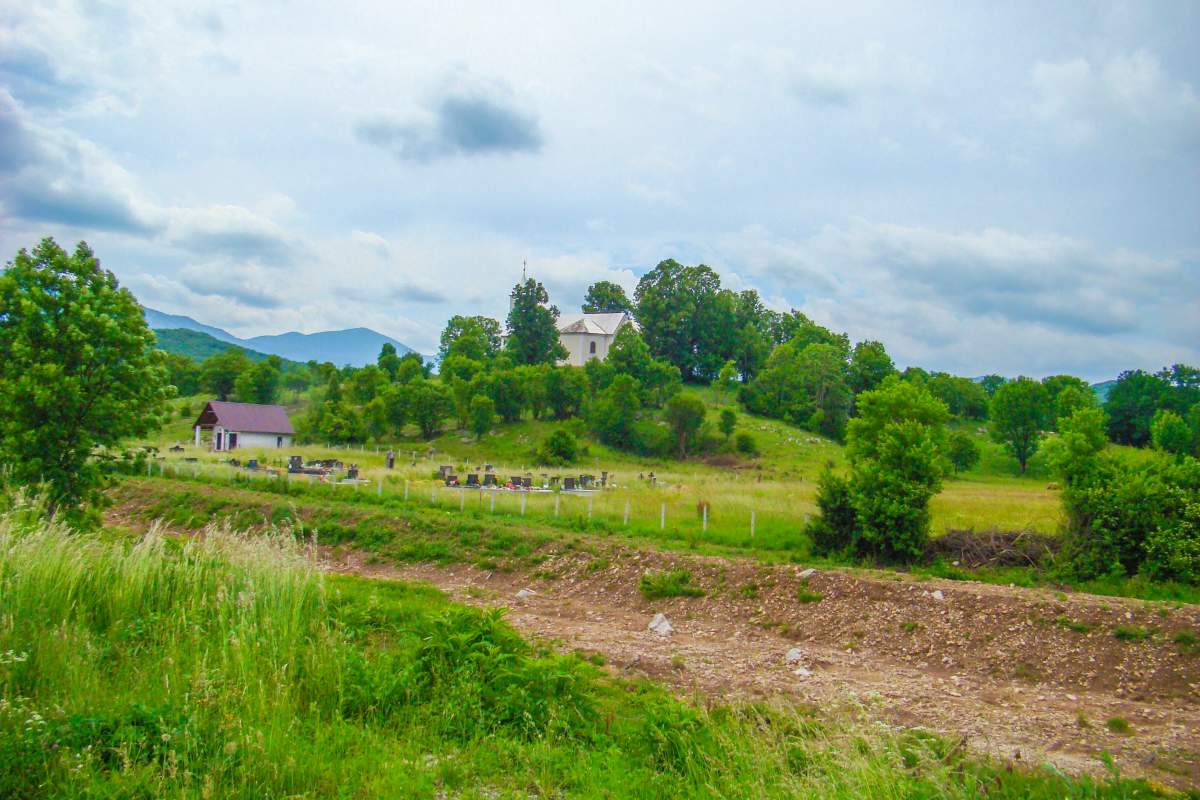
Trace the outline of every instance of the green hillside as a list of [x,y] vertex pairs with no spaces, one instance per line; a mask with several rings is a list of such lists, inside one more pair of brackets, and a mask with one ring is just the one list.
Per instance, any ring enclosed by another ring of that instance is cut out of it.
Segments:
[[159,348],[167,352],[186,356],[199,362],[230,349],[240,350],[252,361],[258,362],[267,359],[268,355],[257,351],[239,347],[217,339],[207,333],[184,329],[161,329],[153,331],[157,339]]

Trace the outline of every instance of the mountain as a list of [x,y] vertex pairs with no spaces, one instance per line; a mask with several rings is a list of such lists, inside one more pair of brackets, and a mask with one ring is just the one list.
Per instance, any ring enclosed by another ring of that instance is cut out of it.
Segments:
[[1100,401],[1102,403],[1106,402],[1109,392],[1115,385],[1118,382],[1115,379],[1094,384],[1091,387],[1096,394]]
[[328,361],[338,365],[351,364],[358,366],[375,362],[384,343],[392,343],[400,356],[410,351],[407,346],[389,337],[367,328],[353,328],[351,329],[304,334],[296,332],[253,337],[244,341],[246,346],[297,361],[306,361],[312,358],[322,362]]
[[187,316],[167,314],[147,307],[143,307],[144,315],[148,326],[153,330],[181,329],[201,332],[217,340],[233,344],[243,345],[242,340],[219,328],[203,324]]
[[182,355],[200,361],[230,349],[241,350],[250,361],[258,362],[268,358],[267,354],[246,348],[218,339],[206,332],[180,328],[154,329],[159,348],[167,352]]
[[[392,338],[367,328],[357,328],[308,334],[293,332],[242,339],[219,328],[201,323],[188,316],[167,314],[148,307],[143,307],[148,326],[154,330],[183,330],[200,332],[216,340],[261,353],[277,355],[290,360],[302,362],[313,360],[332,363],[338,366],[348,365],[361,366],[375,362],[384,343],[391,343],[400,355],[411,352],[411,348]],[[212,345],[202,345],[196,340],[192,343],[199,348]]]

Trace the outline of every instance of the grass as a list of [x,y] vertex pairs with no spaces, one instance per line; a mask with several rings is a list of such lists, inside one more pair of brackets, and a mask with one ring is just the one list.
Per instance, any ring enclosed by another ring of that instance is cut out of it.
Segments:
[[641,576],[639,583],[639,590],[645,598],[650,599],[677,597],[699,597],[705,595],[705,591],[692,583],[692,576],[689,571],[681,569],[647,572]]
[[1200,644],[1200,639],[1194,631],[1184,630],[1176,633],[1172,638],[1172,642],[1178,646],[1180,651],[1186,653],[1195,652]]
[[797,590],[795,595],[798,602],[805,604],[819,603],[825,596],[821,593],[810,589],[806,584],[802,584]]
[[1131,798],[1156,796],[1151,786],[1114,777],[1100,781],[970,758],[957,745],[926,733],[877,727],[853,713],[819,713],[763,704],[697,706],[674,699],[653,684],[614,680],[579,656],[554,654],[523,641],[496,612],[481,612],[451,603],[436,590],[418,585],[322,575],[300,542],[285,530],[246,536],[216,527],[195,539],[178,541],[155,533],[135,539],[112,530],[80,535],[41,518],[36,508],[20,505],[0,518],[0,797],[254,798],[269,797],[730,797]]
[[1108,719],[1105,724],[1107,729],[1111,732],[1121,735],[1129,735],[1133,733],[1133,729],[1130,723],[1126,719],[1116,716]]
[[1113,636],[1121,641],[1132,642],[1138,642],[1150,639],[1153,635],[1154,631],[1144,626],[1131,625],[1129,626],[1118,626],[1113,629]]

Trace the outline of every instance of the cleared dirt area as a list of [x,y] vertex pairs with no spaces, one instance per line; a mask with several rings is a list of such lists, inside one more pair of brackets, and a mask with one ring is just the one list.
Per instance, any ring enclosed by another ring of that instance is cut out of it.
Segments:
[[[897,725],[921,726],[963,739],[969,748],[1026,764],[1050,763],[1069,773],[1102,773],[1101,753],[1110,753],[1124,775],[1140,775],[1176,788],[1200,788],[1200,649],[1186,644],[1186,635],[1200,633],[1200,607],[943,580],[917,580],[901,573],[824,570],[807,572],[803,566],[767,566],[745,559],[691,556],[615,544],[610,538],[581,536],[547,543],[529,566],[489,571],[471,565],[397,564],[382,553],[366,553],[347,547],[321,549],[325,568],[374,578],[427,581],[468,605],[509,607],[509,620],[525,634],[551,639],[561,650],[599,653],[616,674],[649,677],[710,702],[782,696],[823,708],[855,704],[878,718]],[[688,569],[704,596],[647,600],[637,588],[644,573]],[[111,512],[111,521],[136,528],[146,524],[136,500],[129,496]],[[647,625],[657,611],[666,614],[675,630],[669,637],[649,631]]]
[[[726,559],[691,558],[612,547],[593,555],[552,556],[535,571],[489,572],[471,566],[391,565],[372,563],[356,552],[328,552],[328,568],[373,577],[428,581],[469,605],[509,607],[509,620],[524,633],[554,639],[562,649],[601,654],[618,674],[646,676],[713,700],[784,695],[821,707],[856,702],[890,723],[922,726],[964,738],[968,747],[1025,763],[1049,762],[1068,772],[1103,772],[1100,753],[1110,752],[1124,774],[1144,776],[1179,788],[1200,786],[1200,657],[1170,642],[1177,631],[1200,629],[1198,610],[1083,595],[1056,596],[1052,593],[963,582],[890,580],[822,570],[802,579],[803,567],[769,567]],[[688,568],[706,596],[645,600],[636,587],[645,571]],[[664,612],[675,629],[670,637],[652,633],[646,626],[656,612]],[[1115,629],[1157,631],[1144,640],[1117,639]],[[1110,720],[1124,720],[1129,730],[1110,730]],[[797,647],[800,657],[788,664],[787,653]]]

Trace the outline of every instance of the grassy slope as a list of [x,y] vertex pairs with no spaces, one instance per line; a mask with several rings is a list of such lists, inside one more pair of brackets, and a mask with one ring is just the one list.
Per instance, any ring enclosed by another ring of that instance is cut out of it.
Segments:
[[111,532],[80,536],[18,513],[0,519],[0,797],[431,797],[977,797],[1148,797],[1154,792],[1142,783],[1077,781],[1041,769],[1029,772],[968,760],[954,746],[919,732],[896,732],[868,725],[853,716],[822,716],[763,706],[699,708],[674,700],[653,686],[617,681],[575,656],[558,656],[527,645],[498,617],[455,606],[431,588],[322,576],[290,538],[265,536],[249,539],[216,530],[185,544],[151,535],[135,543]]
[[[382,443],[381,450],[395,445],[404,467],[392,476],[427,482],[437,463],[469,468],[492,462],[503,476],[528,470],[558,474],[608,471],[616,474],[621,491],[604,496],[605,513],[623,517],[625,499],[630,501],[632,519],[656,527],[662,502],[668,505],[668,523],[699,525],[698,507],[702,501],[710,504],[710,532],[740,533],[748,542],[750,511],[756,514],[757,534],[770,529],[793,537],[806,515],[815,513],[815,481],[824,463],[844,464],[843,448],[839,444],[780,421],[739,413],[739,427],[754,434],[762,456],[734,467],[710,465],[701,461],[651,460],[590,442],[587,455],[569,469],[535,468],[533,452],[539,442],[562,423],[547,420],[500,424],[480,442],[460,431],[449,431],[427,443],[412,435],[398,442]],[[978,467],[948,480],[932,504],[934,534],[955,528],[1027,529],[1055,533],[1062,518],[1058,493],[1050,489],[1044,466],[1035,456],[1025,477],[1019,476],[1015,460],[977,430],[977,424],[966,426],[984,451]],[[318,445],[291,448],[287,451],[311,458],[335,456],[360,463],[369,479],[383,476],[383,455],[374,451],[347,453]],[[174,420],[152,442],[161,448],[191,439],[191,418]],[[709,390],[689,388],[709,401],[709,418],[716,419],[720,409]],[[289,394],[285,397],[295,420],[308,401]],[[652,489],[636,477],[654,471],[661,487]],[[244,457],[279,458],[279,452],[244,453]],[[193,413],[206,398],[190,398],[185,403]],[[410,466],[415,451],[418,464]]]

